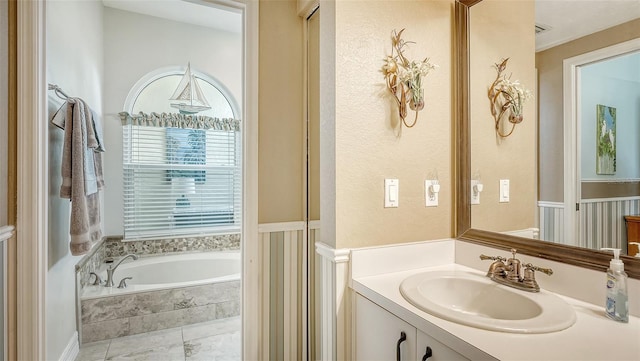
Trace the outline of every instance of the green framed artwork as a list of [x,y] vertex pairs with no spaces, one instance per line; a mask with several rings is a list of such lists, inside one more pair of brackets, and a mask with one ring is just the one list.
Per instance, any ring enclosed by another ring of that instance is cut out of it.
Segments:
[[613,175],[616,171],[616,108],[598,104],[597,109],[596,150],[596,173],[604,175]]

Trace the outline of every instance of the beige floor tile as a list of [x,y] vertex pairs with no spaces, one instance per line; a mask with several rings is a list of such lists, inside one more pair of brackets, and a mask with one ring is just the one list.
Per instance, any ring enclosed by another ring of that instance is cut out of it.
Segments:
[[182,344],[177,345],[159,346],[155,346],[152,348],[144,350],[139,350],[127,354],[119,355],[107,358],[108,361],[184,361],[185,357],[184,348]]
[[241,330],[241,317],[233,317],[195,324],[183,326],[183,339],[186,341],[212,336],[239,331]]
[[241,334],[238,330],[237,332],[229,333],[197,339],[185,341],[184,346],[186,361],[241,361]]
[[[115,339],[112,340],[107,355],[107,359],[122,355],[130,355],[138,352],[162,347],[181,346],[183,342],[182,337],[182,332],[181,328],[173,328],[171,329],[163,330],[128,336]],[[140,358],[140,360],[145,360],[145,358]]]
[[83,344],[80,348],[79,353],[75,360],[76,361],[105,361],[107,351],[110,344],[110,340],[106,340],[104,341],[99,341],[91,343]]

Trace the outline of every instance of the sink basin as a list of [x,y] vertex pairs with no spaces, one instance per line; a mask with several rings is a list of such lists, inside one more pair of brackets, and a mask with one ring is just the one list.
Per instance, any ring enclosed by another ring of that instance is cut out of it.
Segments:
[[420,309],[435,316],[458,323],[478,328],[496,331],[516,333],[545,333],[559,331],[567,328],[575,323],[576,318],[574,309],[558,296],[542,290],[538,293],[532,293],[511,288],[494,282],[483,275],[466,271],[452,270],[425,272],[408,277],[400,285],[400,292],[406,300]]

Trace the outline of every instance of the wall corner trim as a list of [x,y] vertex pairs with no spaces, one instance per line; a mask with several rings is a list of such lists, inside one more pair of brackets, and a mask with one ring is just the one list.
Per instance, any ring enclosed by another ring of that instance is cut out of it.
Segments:
[[321,288],[321,339],[320,352],[322,361],[350,359],[349,339],[350,331],[350,323],[348,315],[350,315],[350,307],[348,287],[349,281],[349,264],[351,253],[351,249],[335,249],[321,242],[316,242],[316,252],[322,257],[320,278]]
[[316,252],[320,255],[325,259],[330,261],[334,263],[344,263],[350,261],[350,257],[351,249],[335,249],[321,242],[316,242]]
[[79,348],[78,333],[76,330],[72,336],[59,359],[59,361],[74,361],[79,353]]

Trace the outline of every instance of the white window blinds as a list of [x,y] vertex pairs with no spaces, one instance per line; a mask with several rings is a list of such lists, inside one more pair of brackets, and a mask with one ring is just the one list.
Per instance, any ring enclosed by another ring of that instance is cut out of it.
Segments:
[[123,125],[124,230],[126,239],[139,239],[159,237],[213,234],[240,230],[242,197],[240,121],[232,119],[221,119],[199,116],[187,116],[179,114],[144,114],[132,116],[127,113],[120,113]]

